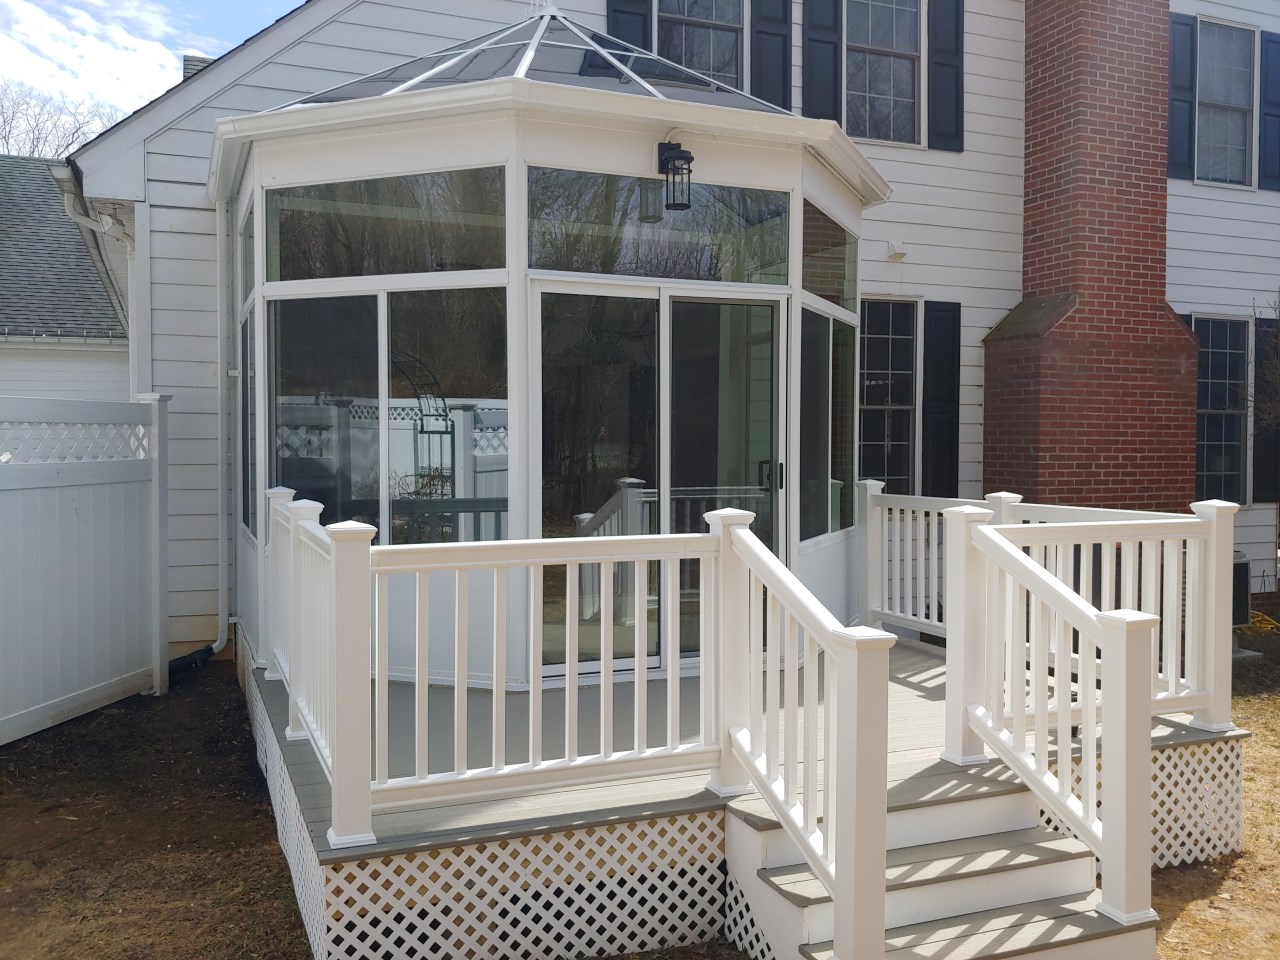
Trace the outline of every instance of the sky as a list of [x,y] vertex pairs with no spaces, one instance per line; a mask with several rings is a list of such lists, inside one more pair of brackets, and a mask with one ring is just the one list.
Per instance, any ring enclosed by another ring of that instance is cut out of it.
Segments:
[[96,99],[130,113],[181,80],[181,55],[219,56],[300,4],[303,0],[0,0],[0,77],[22,81],[38,89],[74,99]]

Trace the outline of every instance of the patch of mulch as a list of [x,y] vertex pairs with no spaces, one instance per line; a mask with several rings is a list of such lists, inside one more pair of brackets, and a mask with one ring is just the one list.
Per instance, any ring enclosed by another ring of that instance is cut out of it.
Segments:
[[1241,645],[1264,653],[1262,659],[1237,662],[1234,673],[1233,720],[1254,735],[1244,743],[1245,777],[1245,853],[1199,865],[1164,869],[1153,874],[1153,903],[1161,921],[1158,944],[1158,960],[1188,960],[1215,956],[1235,960],[1272,960],[1280,955],[1280,634],[1266,628],[1247,630]]
[[23,960],[71,957],[116,960],[194,956],[215,960],[300,960],[309,954],[285,861],[277,842],[266,787],[257,766],[244,703],[230,663],[213,663],[176,681],[167,697],[134,697],[0,748],[0,958]]

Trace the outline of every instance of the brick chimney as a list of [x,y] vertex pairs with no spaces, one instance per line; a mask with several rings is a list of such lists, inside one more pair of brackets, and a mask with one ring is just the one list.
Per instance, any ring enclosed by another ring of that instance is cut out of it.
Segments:
[[1026,139],[1022,302],[985,339],[984,487],[988,491],[1008,489],[1040,502],[1183,510],[1194,497],[1197,341],[1166,303],[1168,0],[1035,0],[1026,4]]

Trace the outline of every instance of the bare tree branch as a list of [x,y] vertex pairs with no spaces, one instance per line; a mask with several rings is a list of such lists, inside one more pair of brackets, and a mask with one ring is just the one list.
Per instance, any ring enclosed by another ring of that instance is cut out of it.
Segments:
[[89,98],[74,100],[63,94],[55,95],[40,91],[23,82],[0,77],[0,154],[61,159],[123,117],[123,113],[117,108]]

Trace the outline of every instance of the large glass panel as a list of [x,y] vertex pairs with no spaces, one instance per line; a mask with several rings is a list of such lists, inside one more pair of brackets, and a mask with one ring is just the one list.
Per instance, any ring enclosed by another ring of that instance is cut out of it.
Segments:
[[858,239],[806,199],[803,205],[803,241],[802,286],[807,291],[851,311],[857,310]]
[[[788,226],[788,197],[787,193],[693,183],[691,209],[684,211],[665,211],[662,200],[664,186],[660,180],[546,168],[530,168],[530,265],[539,269],[680,279],[783,284],[787,282]],[[657,203],[642,203],[642,195],[656,190]]]
[[799,533],[801,541],[853,526],[855,482],[854,415],[856,392],[856,328],[805,309],[801,319],[800,394]]
[[774,507],[776,485],[775,425],[776,309],[771,305],[727,304],[699,301],[674,301],[671,306],[671,503],[673,532],[704,532],[704,513],[729,506],[755,512],[753,530],[770,548],[777,549]]
[[505,287],[396,293],[388,294],[389,451],[390,535],[391,543],[424,543],[504,539],[507,535],[508,487],[508,415]]
[[269,281],[496,268],[505,266],[504,171],[500,166],[404,176],[267,190],[268,225],[267,268]]
[[[542,295],[542,525],[544,537],[654,534],[659,532],[657,398],[658,302],[654,300],[559,294]],[[584,564],[577,569],[579,604],[579,660],[599,660],[603,591],[612,593],[615,659],[633,658],[636,597],[633,565],[620,563],[608,574],[597,564]],[[564,661],[566,568],[547,567],[544,579],[544,657],[550,664]],[[648,656],[658,654],[659,618],[651,611],[646,637]],[[657,582],[645,577],[648,588],[639,601],[647,607],[650,595],[657,598]]]
[[256,371],[254,313],[251,308],[246,318],[241,322],[240,337],[241,362],[240,367],[241,441],[241,513],[242,521],[252,534],[257,535],[257,488],[256,435],[257,429],[256,406]]
[[354,519],[377,526],[379,514],[379,425],[376,296],[284,300],[271,304],[271,390],[272,482],[295,490],[298,499],[312,499],[324,505],[321,521],[326,524]]

